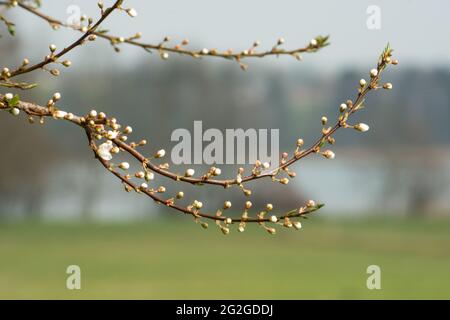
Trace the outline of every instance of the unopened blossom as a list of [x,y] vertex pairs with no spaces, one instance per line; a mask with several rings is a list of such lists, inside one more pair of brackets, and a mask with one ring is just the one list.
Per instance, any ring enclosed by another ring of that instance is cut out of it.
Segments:
[[155,155],[155,158],[160,158],[164,157],[166,153],[164,149],[159,150]]
[[67,112],[60,110],[58,110],[53,113],[53,114],[55,118],[59,119],[63,119],[67,114]]
[[191,177],[195,174],[195,170],[193,169],[187,169],[185,173],[185,177]]
[[18,116],[20,113],[20,109],[16,108],[13,108],[11,111],[11,112],[14,116]]
[[353,127],[358,131],[363,132],[367,132],[369,130],[369,126],[367,124],[363,123],[358,123],[360,124],[357,124]]
[[333,159],[335,158],[335,154],[334,152],[330,150],[326,150],[326,151],[322,153],[323,156],[328,159]]
[[116,131],[109,130],[107,133],[107,138],[110,139],[116,139],[118,135],[118,132]]
[[123,169],[124,170],[128,170],[130,167],[129,163],[127,162],[123,162],[119,164],[119,168]]
[[131,17],[135,17],[137,16],[137,12],[134,8],[130,8],[126,10],[127,14]]

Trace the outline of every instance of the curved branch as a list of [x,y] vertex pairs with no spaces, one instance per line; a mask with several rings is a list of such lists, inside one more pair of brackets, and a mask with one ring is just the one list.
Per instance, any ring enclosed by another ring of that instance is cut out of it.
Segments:
[[[16,76],[31,72],[35,70],[44,68],[47,65],[56,61],[63,56],[75,48],[83,44],[88,37],[95,34],[95,31],[108,16],[115,10],[120,6],[123,0],[116,0],[116,2],[109,8],[105,10],[99,20],[91,27],[78,39],[70,45],[57,53],[53,53],[49,55],[42,61],[31,66],[27,67],[22,67],[12,72],[8,75],[8,79],[12,78]],[[25,5],[19,2],[19,6]]]
[[[354,102],[350,100],[346,102],[346,107],[341,110],[340,115],[333,127],[323,128],[322,134],[311,146],[304,150],[299,150],[299,145],[291,158],[281,156],[282,162],[278,167],[265,172],[257,172],[258,167],[261,167],[261,164],[254,168],[252,174],[245,176],[240,175],[233,179],[216,179],[209,176],[203,176],[200,178],[191,177],[178,174],[162,168],[152,162],[145,156],[128,144],[116,138],[114,142],[117,146],[125,150],[137,160],[145,165],[152,171],[175,181],[180,181],[196,185],[201,185],[205,184],[221,186],[225,188],[234,185],[239,185],[244,191],[243,184],[263,178],[270,178],[275,179],[277,175],[285,171],[296,162],[312,154],[318,154],[326,143],[333,143],[333,135],[339,128],[354,128],[354,126],[348,125],[347,122],[353,114],[362,108],[366,96],[372,91],[382,88],[387,89],[391,89],[392,85],[390,84],[384,86],[380,86],[381,76],[387,65],[392,63],[391,59],[392,51],[388,45],[382,54],[377,65],[376,71],[372,71],[371,79],[369,83],[360,84],[357,95]],[[324,156],[329,155],[325,152]]]
[[[259,52],[255,49],[260,46],[258,40],[247,50],[236,52],[229,50],[222,52],[212,49],[191,50],[184,47],[189,43],[186,39],[182,43],[172,46],[165,45],[171,40],[167,37],[159,44],[154,44],[137,41],[142,36],[138,32],[134,37],[126,38],[108,34],[102,31],[93,31],[92,34],[109,41],[114,48],[119,51],[118,45],[124,43],[141,48],[147,51],[156,51],[160,53],[162,58],[165,59],[168,57],[167,53],[174,53],[189,56],[194,58],[207,57],[215,57],[233,60],[239,63],[242,69],[246,69],[246,65],[242,64],[242,60],[248,58],[263,58],[269,56],[289,55],[301,61],[301,53],[310,53],[315,52],[328,45],[328,36],[319,36],[312,40],[308,45],[296,49],[286,50],[279,47],[284,43],[284,39],[280,38],[275,45],[270,50]],[[53,27],[63,27],[82,32],[84,27],[82,27],[65,23],[41,12],[32,6],[20,1],[17,3],[23,9],[48,22]]]
[[[307,205],[280,215],[265,216],[268,212],[272,210],[272,205],[268,205],[268,208],[258,213],[256,217],[252,217],[248,215],[248,210],[252,206],[247,201],[243,216],[239,218],[233,218],[223,215],[223,211],[220,209],[214,214],[200,211],[202,205],[197,205],[199,201],[194,201],[194,205],[184,207],[176,203],[179,198],[172,197],[166,200],[157,194],[166,192],[159,189],[151,189],[145,184],[139,185],[131,180],[131,176],[127,174],[121,174],[118,169],[121,166],[116,166],[110,161],[101,156],[99,149],[95,142],[95,139],[105,139],[113,142],[119,146],[123,145],[122,141],[118,138],[108,139],[108,132],[106,129],[117,124],[115,118],[107,118],[101,114],[89,115],[82,117],[58,110],[54,104],[45,107],[29,102],[20,101],[17,96],[11,99],[5,95],[0,94],[0,110],[5,110],[17,115],[14,109],[24,112],[31,117],[39,117],[42,123],[44,118],[49,117],[53,117],[54,119],[67,121],[84,129],[88,139],[90,147],[94,153],[95,157],[102,165],[106,169],[119,179],[126,187],[127,191],[135,191],[148,196],[157,203],[162,204],[181,213],[192,215],[197,223],[202,219],[214,220],[224,233],[229,233],[228,225],[236,223],[239,223],[239,228],[244,228],[246,223],[258,223],[270,233],[275,233],[275,229],[271,227],[267,227],[265,223],[270,223],[282,225],[288,227],[296,226],[297,229],[301,227],[298,221],[293,223],[291,219],[301,218],[320,209],[323,205],[310,201]],[[125,144],[126,148],[120,148],[123,152],[130,153],[129,145]],[[60,99],[53,97],[52,102]]]

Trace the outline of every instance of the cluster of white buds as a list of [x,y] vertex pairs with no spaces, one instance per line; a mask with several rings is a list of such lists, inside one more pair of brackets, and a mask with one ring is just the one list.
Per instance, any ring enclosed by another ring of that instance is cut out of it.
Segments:
[[202,208],[203,207],[203,203],[199,201],[195,200],[194,199],[193,206],[194,208],[198,210]]
[[216,167],[212,167],[211,170],[212,177],[213,176],[217,176],[221,175],[221,169]]

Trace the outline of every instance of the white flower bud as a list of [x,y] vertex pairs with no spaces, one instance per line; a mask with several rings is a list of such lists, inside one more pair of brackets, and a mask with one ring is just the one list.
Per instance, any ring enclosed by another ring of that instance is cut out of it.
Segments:
[[185,192],[182,191],[178,192],[176,198],[178,199],[182,199],[184,197],[184,193]]
[[360,86],[363,87],[366,85],[366,80],[365,79],[361,79],[360,82]]
[[148,189],[148,184],[146,183],[142,183],[141,186],[142,189]]
[[195,170],[193,169],[187,169],[185,173],[185,177],[190,177],[194,176],[195,172]]
[[113,131],[109,130],[107,133],[107,138],[110,139],[116,139],[118,135],[118,132],[117,131]]
[[310,42],[310,45],[314,47],[318,45],[316,44],[318,44],[316,39],[312,39]]
[[369,126],[367,124],[363,123],[359,123],[354,126],[354,130],[355,129],[358,131],[363,132],[367,132],[369,130]]
[[6,93],[5,96],[4,96],[7,101],[12,100],[14,97],[15,96],[11,93]]
[[145,180],[148,181],[154,180],[154,173],[150,172],[147,172],[145,175]]
[[54,94],[52,98],[54,101],[57,101],[61,99],[61,94],[58,92],[54,93]]
[[378,70],[376,69],[372,69],[370,72],[370,76],[372,77],[376,77],[378,74]]
[[315,201],[313,200],[309,200],[307,203],[307,207],[312,208],[310,207],[315,207],[316,205]]
[[119,164],[119,168],[123,169],[124,170],[128,170],[130,167],[129,163],[127,162],[123,162]]
[[322,153],[323,156],[328,159],[333,159],[335,158],[335,154],[334,152],[330,150],[326,150],[326,151]]
[[278,220],[278,218],[274,215],[273,214],[270,218],[270,220],[272,223],[276,223]]
[[225,209],[229,209],[232,205],[233,204],[229,201],[226,201],[224,204],[223,208]]
[[12,115],[17,116],[20,114],[20,109],[16,108],[12,108],[11,113]]
[[155,155],[155,158],[160,158],[164,157],[166,153],[164,149],[159,150]]
[[383,88],[389,90],[390,90],[394,87],[393,86],[391,83],[387,83],[383,85]]
[[303,227],[302,226],[301,222],[297,221],[296,223],[295,221],[293,225],[295,229],[299,230]]
[[134,17],[133,18],[137,16],[137,12],[134,8],[130,8],[126,10],[127,13],[130,17]]
[[129,134],[131,134],[133,130],[132,127],[128,126],[124,129],[124,133]]
[[347,104],[343,103],[340,105],[339,111],[340,109],[340,112],[344,112],[347,108]]
[[53,115],[55,118],[59,119],[63,119],[67,114],[67,112],[60,110],[58,110],[54,112]]
[[145,173],[142,171],[140,171],[136,173],[135,176],[137,178],[141,179],[145,177]]

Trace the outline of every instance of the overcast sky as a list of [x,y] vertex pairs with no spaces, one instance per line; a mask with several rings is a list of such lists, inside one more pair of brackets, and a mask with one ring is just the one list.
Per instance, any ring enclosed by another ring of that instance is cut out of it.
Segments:
[[[138,31],[143,32],[145,41],[157,42],[167,35],[180,40],[186,37],[191,40],[192,45],[214,47],[221,49],[233,48],[239,50],[247,48],[255,40],[260,40],[264,48],[270,48],[279,36],[285,37],[287,49],[302,46],[317,34],[330,34],[332,45],[319,54],[305,56],[308,66],[322,70],[331,70],[351,64],[370,66],[388,41],[396,49],[396,55],[404,65],[418,65],[427,67],[431,65],[450,66],[450,0],[410,0],[382,1],[348,0],[344,1],[326,0],[305,1],[293,0],[232,0],[224,1],[202,0],[175,0],[153,1],[124,0],[125,6],[135,7],[139,15],[133,19],[118,13],[104,26],[114,34],[128,36]],[[46,53],[48,43],[55,43],[61,47],[75,39],[76,34],[62,31],[52,32],[45,23],[25,12],[19,12],[17,8],[14,18],[18,25],[18,36],[26,40],[41,41],[39,45],[35,44],[29,53],[39,56]],[[60,19],[64,20],[68,18],[67,8],[74,4],[78,5],[83,13],[93,14],[97,17],[95,1],[89,0],[44,0],[43,10]],[[98,48],[85,48],[71,55],[73,60],[89,57],[90,62],[101,66],[112,59],[120,59],[110,50],[104,51],[107,46],[103,44]],[[380,8],[381,30],[371,30],[367,29],[367,20],[371,17],[366,11],[371,4]],[[121,66],[130,65],[145,53],[136,48],[126,48],[120,61]],[[281,62],[271,61],[285,67],[291,67],[297,62],[285,56]],[[95,54],[99,50],[103,50],[103,55]],[[113,0],[106,0],[105,3],[112,4]],[[124,57],[131,58],[127,64]]]

